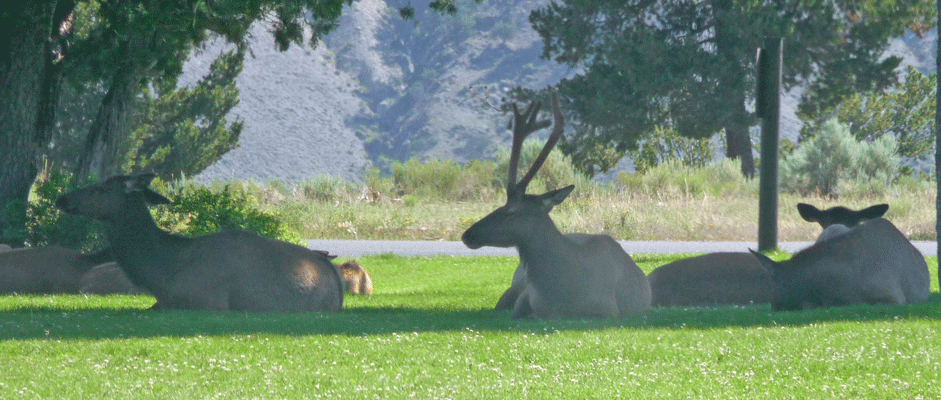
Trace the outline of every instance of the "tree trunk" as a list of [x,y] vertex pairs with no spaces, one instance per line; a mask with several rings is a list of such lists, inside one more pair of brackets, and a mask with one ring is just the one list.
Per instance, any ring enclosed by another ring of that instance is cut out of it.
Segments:
[[[736,158],[741,160],[741,172],[745,177],[752,178],[755,176],[755,166],[749,132],[749,124],[733,121],[725,126],[726,142],[727,150],[725,155],[729,158]],[[742,116],[737,116],[744,120],[747,118],[747,113]]]
[[[95,175],[99,178],[105,178],[122,172],[124,149],[125,141],[127,137],[128,121],[133,105],[132,103],[137,92],[136,83],[136,74],[131,62],[125,62],[125,65],[115,71],[109,90],[104,98],[86,139],[85,148],[75,171],[76,175],[81,177]],[[130,60],[129,45],[126,41],[122,46],[121,51],[124,60]]]
[[25,207],[31,187],[38,173],[41,153],[48,143],[48,119],[53,116],[40,112],[48,101],[43,97],[49,94],[49,90],[42,90],[46,84],[55,85],[54,81],[43,81],[50,78],[48,47],[53,25],[53,13],[57,1],[8,2],[0,8],[0,150],[0,233],[0,241],[14,245],[22,245],[22,236],[16,232],[22,231],[25,218]]
[[742,39],[736,36],[735,30],[729,27],[740,22],[734,11],[734,2],[730,0],[714,0],[712,4],[715,21],[715,36],[716,52],[724,67],[723,72],[719,78],[721,92],[719,100],[723,106],[724,110],[720,117],[724,122],[726,141],[726,157],[731,158],[738,158],[741,162],[741,172],[745,177],[753,178],[755,174],[755,168],[749,132],[751,118],[745,107],[745,74],[741,67],[742,61],[739,56]]

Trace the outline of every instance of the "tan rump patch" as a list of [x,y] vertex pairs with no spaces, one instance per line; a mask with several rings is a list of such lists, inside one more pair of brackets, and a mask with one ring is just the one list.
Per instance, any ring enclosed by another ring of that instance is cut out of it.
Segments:
[[302,260],[300,264],[294,268],[293,275],[294,284],[303,291],[312,291],[319,281],[319,270],[316,264],[306,260]]

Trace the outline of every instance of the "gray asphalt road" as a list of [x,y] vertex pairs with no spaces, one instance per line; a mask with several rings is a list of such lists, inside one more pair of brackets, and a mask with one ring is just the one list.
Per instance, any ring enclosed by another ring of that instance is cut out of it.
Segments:
[[[475,250],[468,249],[463,243],[451,241],[384,241],[362,240],[308,240],[310,248],[328,251],[332,254],[342,257],[355,257],[388,253],[411,256],[446,255],[477,256],[517,256],[516,248],[502,248],[486,247]],[[621,246],[630,254],[641,253],[698,253],[721,252],[746,252],[757,247],[757,242],[688,242],[666,241],[620,241]],[[937,242],[918,241],[913,243],[925,256],[937,256]],[[779,247],[790,252],[795,252],[810,245],[812,242],[780,242]]]

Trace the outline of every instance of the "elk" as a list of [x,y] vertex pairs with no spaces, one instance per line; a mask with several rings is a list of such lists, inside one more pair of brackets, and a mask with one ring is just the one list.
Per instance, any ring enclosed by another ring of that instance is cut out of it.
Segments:
[[650,287],[645,275],[631,258],[614,239],[606,235],[576,234],[562,234],[549,216],[549,212],[572,192],[575,186],[569,186],[539,195],[526,195],[525,190],[563,133],[564,121],[557,94],[553,94],[551,101],[554,124],[547,143],[524,177],[517,182],[517,170],[523,141],[530,134],[553,124],[549,120],[537,121],[540,103],[532,102],[522,114],[514,104],[511,125],[513,136],[506,189],[507,203],[475,223],[462,234],[462,242],[472,250],[483,246],[516,247],[519,254],[518,280],[503,294],[495,309],[499,310],[512,308],[512,318],[605,318],[641,315],[650,308]]
[[149,188],[153,173],[128,176],[115,176],[91,186],[62,195],[56,202],[56,206],[66,212],[102,221],[116,260],[130,281],[151,293],[158,301],[152,309],[193,309],[256,312],[336,312],[342,308],[343,284],[337,269],[326,254],[300,246],[240,231],[226,231],[192,238],[171,234],[158,228],[149,211],[148,205],[169,204],[170,200]]
[[346,292],[359,295],[360,294],[373,295],[373,286],[372,281],[367,271],[354,260],[350,260],[343,263],[338,266],[340,272],[343,279]]
[[773,285],[771,274],[761,267],[754,257],[748,253],[740,252],[719,252],[683,259],[658,267],[648,275],[652,294],[652,305],[662,307],[684,306],[750,305],[770,302]]
[[107,249],[96,253],[84,254],[78,251],[56,246],[39,247],[12,249],[0,253],[0,293],[37,294],[80,293],[80,281],[85,274],[94,267],[114,260],[111,252]]
[[[774,282],[770,272],[759,264],[755,258],[747,253],[713,253],[674,262],[657,268],[648,276],[652,292],[652,304],[656,306],[709,306],[729,304],[741,305],[767,303],[773,301]],[[889,207],[885,204],[878,205],[855,211],[842,207],[838,207],[822,210],[808,204],[798,203],[797,208],[802,217],[807,221],[820,223],[824,229],[817,241],[823,241],[847,232],[851,228],[867,220],[881,217]]]
[[866,303],[871,304],[899,304],[923,302],[928,298],[930,280],[927,265],[922,255],[892,223],[882,218],[876,218],[848,230],[843,234],[815,244],[795,254],[787,261],[775,262],[762,254],[751,250],[759,263],[771,273],[774,284],[772,310],[795,310]]
[[113,294],[146,294],[147,292],[133,284],[127,277],[118,264],[114,262],[110,262],[96,266],[83,275],[79,282],[79,292],[86,294],[106,295]]

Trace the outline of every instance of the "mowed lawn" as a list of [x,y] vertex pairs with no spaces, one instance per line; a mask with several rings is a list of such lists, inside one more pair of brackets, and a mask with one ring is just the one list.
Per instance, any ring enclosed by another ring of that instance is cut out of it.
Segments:
[[[768,306],[653,309],[643,317],[606,321],[517,321],[490,309],[508,285],[517,261],[516,257],[402,257],[387,255],[357,259],[374,279],[374,296],[346,296],[344,311],[337,314],[264,314],[146,311],[154,300],[146,296],[0,296],[0,398],[109,398],[208,399],[212,398],[455,399],[711,398],[774,399],[862,398],[871,399],[941,398],[941,300],[938,295],[937,260],[929,258],[933,293],[929,303],[904,306],[857,306],[802,312],[773,313]],[[634,256],[645,272],[679,257],[674,255]]]

